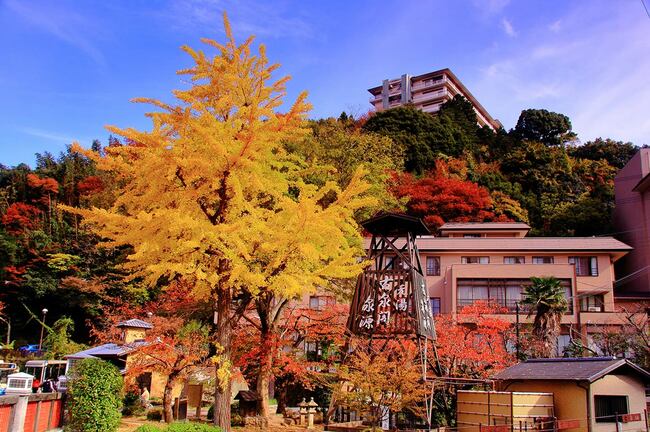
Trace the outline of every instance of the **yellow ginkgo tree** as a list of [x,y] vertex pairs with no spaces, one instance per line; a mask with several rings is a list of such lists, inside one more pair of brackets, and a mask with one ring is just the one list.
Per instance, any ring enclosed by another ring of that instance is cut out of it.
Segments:
[[346,188],[341,190],[333,181],[319,187],[305,181],[311,169],[298,157],[285,151],[285,143],[303,138],[306,133],[305,118],[309,107],[302,93],[285,113],[279,113],[288,77],[273,81],[272,74],[279,65],[268,63],[263,45],[257,54],[252,53],[252,37],[238,46],[225,16],[226,44],[204,39],[204,43],[218,51],[214,57],[187,47],[182,48],[195,60],[193,66],[178,73],[188,77],[191,84],[187,89],[173,91],[176,102],[169,104],[150,99],[135,99],[154,105],[158,110],[147,114],[153,124],[149,131],[108,127],[109,131],[124,138],[125,145],[107,147],[103,155],[86,152],[102,170],[110,173],[116,180],[115,202],[108,208],[65,208],[79,215],[110,246],[129,245],[133,250],[124,266],[134,277],[139,277],[152,286],[165,280],[182,279],[193,283],[195,295],[210,298],[214,303],[215,320],[212,337],[218,354],[215,358],[217,379],[214,422],[226,430],[230,429],[230,386],[231,344],[233,328],[248,305],[269,293],[280,298],[295,298],[326,283],[331,278],[352,277],[360,271],[361,238],[353,216],[354,212],[372,202],[360,169]]

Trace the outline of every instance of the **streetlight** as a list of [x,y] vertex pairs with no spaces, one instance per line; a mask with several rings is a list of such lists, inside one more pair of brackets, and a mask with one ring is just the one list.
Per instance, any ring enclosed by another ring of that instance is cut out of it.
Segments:
[[1,321],[5,322],[7,326],[6,345],[8,345],[10,344],[11,326],[10,318],[7,317],[6,319],[1,316],[0,317],[0,321]]
[[48,309],[44,308],[42,310],[43,317],[41,323],[42,324],[41,329],[39,344],[39,353],[42,349],[42,345],[44,333],[45,325],[45,318],[48,311]]

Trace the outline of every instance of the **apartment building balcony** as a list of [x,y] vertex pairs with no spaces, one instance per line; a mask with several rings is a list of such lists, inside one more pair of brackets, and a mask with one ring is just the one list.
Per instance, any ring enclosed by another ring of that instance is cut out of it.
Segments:
[[411,89],[412,91],[416,91],[442,85],[448,81],[447,77],[444,76],[437,80],[423,80],[417,81],[412,84]]
[[[479,301],[487,301],[503,309],[497,315],[504,320],[514,322],[516,318],[515,313],[518,305],[521,301],[525,287],[530,281],[530,276],[553,276],[559,279],[565,291],[565,296],[569,299],[569,309],[560,322],[567,324],[578,322],[574,306],[575,279],[573,266],[569,264],[452,264],[450,272],[453,297],[453,310],[460,313],[463,308]],[[528,309],[520,303],[520,322],[532,322],[533,316],[528,317]]]
[[449,92],[446,88],[444,88],[428,93],[418,93],[413,95],[412,99],[413,103],[423,103],[429,101],[450,97]]

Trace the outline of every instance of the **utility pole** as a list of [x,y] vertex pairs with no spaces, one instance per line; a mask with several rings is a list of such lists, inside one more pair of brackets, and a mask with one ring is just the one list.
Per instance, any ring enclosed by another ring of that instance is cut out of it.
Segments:
[[6,344],[9,345],[11,341],[11,325],[10,320],[11,319],[7,318],[6,319],[0,316],[0,321],[2,321],[6,323],[7,325],[7,331],[6,340]]
[[42,311],[43,316],[41,324],[41,330],[39,344],[39,352],[43,351],[42,350],[42,344],[44,335],[45,323],[45,318],[48,311],[48,309],[44,308]]
[[516,301],[515,305],[516,311],[516,357],[517,361],[521,360],[520,353],[520,337],[519,322],[520,324],[519,317],[520,310],[519,305],[519,301]]

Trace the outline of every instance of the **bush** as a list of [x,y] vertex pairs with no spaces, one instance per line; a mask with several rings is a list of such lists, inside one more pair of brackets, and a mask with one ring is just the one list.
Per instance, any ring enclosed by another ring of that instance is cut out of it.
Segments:
[[150,425],[142,425],[135,430],[135,432],[163,432],[163,430],[158,427]]
[[117,430],[121,415],[120,410],[122,402],[122,392],[123,382],[119,370],[113,365],[105,361],[96,359],[84,359],[75,366],[74,373],[69,382],[68,395],[70,417],[68,430],[76,432],[109,432]]
[[218,427],[202,423],[182,422],[169,424],[164,432],[221,432],[221,429]]
[[142,404],[139,393],[134,391],[130,391],[125,394],[123,401],[122,415],[126,416],[141,415],[145,413],[145,408]]
[[156,421],[161,421],[163,418],[163,413],[162,409],[152,409],[147,412],[146,416],[147,420]]

